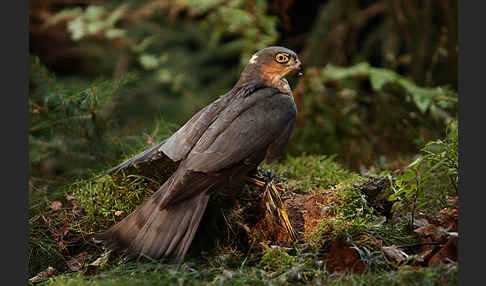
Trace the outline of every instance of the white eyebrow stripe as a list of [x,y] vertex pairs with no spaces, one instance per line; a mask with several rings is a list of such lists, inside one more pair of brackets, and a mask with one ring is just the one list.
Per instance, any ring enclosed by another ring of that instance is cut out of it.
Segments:
[[258,57],[255,53],[250,60],[249,63],[253,64],[256,63],[256,60]]

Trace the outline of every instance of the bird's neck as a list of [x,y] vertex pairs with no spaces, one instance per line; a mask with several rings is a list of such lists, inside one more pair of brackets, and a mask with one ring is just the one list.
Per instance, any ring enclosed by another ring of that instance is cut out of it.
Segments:
[[275,88],[280,90],[280,92],[292,95],[292,92],[290,86],[287,80],[276,74],[267,72],[263,72],[259,67],[252,65],[248,65],[245,69],[241,74],[240,78],[234,88],[249,84],[262,85]]

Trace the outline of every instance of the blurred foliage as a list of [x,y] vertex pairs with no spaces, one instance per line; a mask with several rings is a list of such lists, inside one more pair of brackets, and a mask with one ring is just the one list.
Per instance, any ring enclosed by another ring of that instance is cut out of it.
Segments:
[[105,116],[118,122],[124,131],[131,130],[131,135],[140,136],[139,128],[150,128],[161,115],[168,121],[180,126],[198,110],[230,89],[252,53],[263,47],[276,44],[286,46],[298,52],[306,68],[304,78],[291,82],[299,109],[299,121],[287,151],[293,154],[338,154],[338,160],[355,170],[375,164],[378,157],[392,160],[404,155],[414,155],[423,143],[441,137],[444,124],[457,115],[457,23],[456,19],[457,3],[453,1],[384,0],[380,1],[336,0],[311,1],[217,0],[206,1],[186,0],[136,0],[132,1],[102,0],[82,0],[73,2],[60,0],[30,0],[30,51],[58,76],[57,81],[67,85],[88,86],[99,77],[118,79],[129,72],[137,72],[138,78],[127,93],[112,100]]
[[376,163],[378,155],[384,155],[393,159],[406,154],[413,154],[427,141],[441,136],[440,130],[457,115],[457,94],[448,87],[427,88],[418,86],[411,80],[391,70],[371,67],[368,63],[360,63],[349,67],[337,67],[329,65],[322,69],[308,68],[305,75],[300,81],[294,95],[297,102],[299,112],[297,124],[288,151],[292,153],[339,154],[338,158],[348,166],[356,170],[363,165],[368,166]]
[[59,83],[53,75],[42,65],[37,57],[30,56],[30,89],[29,104],[30,126],[29,132],[30,168],[34,175],[46,174],[59,175],[66,171],[72,176],[80,176],[85,169],[95,170],[105,166],[104,161],[108,159],[106,155],[106,149],[116,149],[116,143],[107,134],[109,129],[114,127],[112,122],[103,114],[103,110],[120,90],[137,78],[132,74],[128,74],[116,80],[95,81],[90,87],[79,88]]

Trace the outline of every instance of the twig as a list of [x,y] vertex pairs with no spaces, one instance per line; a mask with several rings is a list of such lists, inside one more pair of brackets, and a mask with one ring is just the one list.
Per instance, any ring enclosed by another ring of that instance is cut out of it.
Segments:
[[[235,235],[234,231],[232,230],[231,226],[228,221],[223,210],[224,209],[220,209],[226,224],[227,228],[230,230],[233,235]],[[230,238],[230,234],[228,231],[228,237],[227,239],[229,242]]]
[[440,245],[445,244],[442,242],[423,242],[419,243],[407,244],[396,246],[398,248],[402,248],[411,247],[427,245]]
[[246,256],[240,267],[240,269],[242,269],[246,262],[250,254],[254,244],[256,240],[254,239],[253,238],[252,244],[251,244]]

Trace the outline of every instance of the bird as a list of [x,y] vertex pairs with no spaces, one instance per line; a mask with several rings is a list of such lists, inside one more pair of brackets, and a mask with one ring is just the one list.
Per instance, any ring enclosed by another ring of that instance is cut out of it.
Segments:
[[240,181],[248,174],[255,170],[262,161],[272,162],[277,158],[289,141],[297,116],[297,109],[289,83],[286,76],[296,73],[301,74],[302,64],[297,54],[288,48],[277,46],[271,46],[261,49],[252,55],[233,88],[199,111],[170,137],[122,163],[106,172],[111,174],[132,166],[166,156],[178,164],[176,171],[148,199],[122,220],[105,231],[96,234],[94,238],[96,242],[101,242],[108,251],[121,250],[125,251],[125,260],[147,255],[152,259],[174,258],[182,260],[186,254],[197,230],[211,195],[217,187]]

